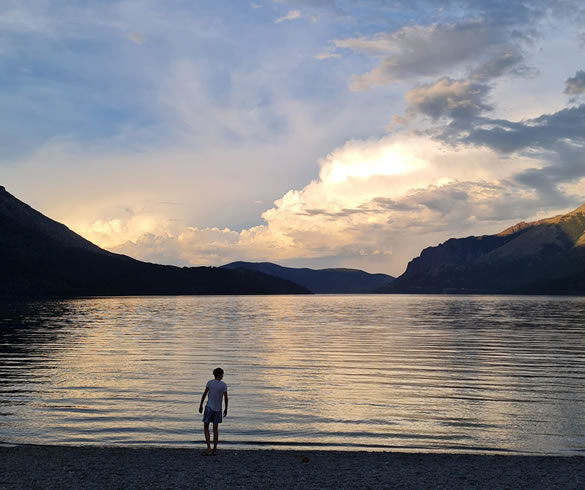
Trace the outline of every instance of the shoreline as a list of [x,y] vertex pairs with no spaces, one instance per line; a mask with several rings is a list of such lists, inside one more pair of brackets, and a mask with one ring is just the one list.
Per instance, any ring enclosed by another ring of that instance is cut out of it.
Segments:
[[491,488],[570,489],[585,488],[585,456],[538,456],[448,453],[437,453],[272,449],[222,449],[220,444],[217,456],[201,456],[201,449],[148,447],[19,445],[15,446],[0,446],[0,489],[39,488],[234,488],[398,488],[402,489],[435,488]]

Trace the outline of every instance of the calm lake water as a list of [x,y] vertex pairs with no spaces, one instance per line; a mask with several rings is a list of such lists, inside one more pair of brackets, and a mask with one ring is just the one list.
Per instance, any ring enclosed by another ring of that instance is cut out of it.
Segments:
[[344,296],[147,297],[99,298],[0,304],[0,443],[202,446],[202,426],[197,404],[214,367],[223,366],[230,397],[229,413],[219,431],[224,447],[281,447],[350,449],[573,454],[585,454],[585,300],[580,298],[544,297],[362,295]]

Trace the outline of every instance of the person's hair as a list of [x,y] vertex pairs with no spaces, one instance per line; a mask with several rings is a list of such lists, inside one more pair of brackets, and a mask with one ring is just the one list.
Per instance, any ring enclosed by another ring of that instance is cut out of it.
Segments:
[[218,367],[219,368],[214,369],[213,372],[214,377],[217,377],[224,374],[224,373],[223,369]]

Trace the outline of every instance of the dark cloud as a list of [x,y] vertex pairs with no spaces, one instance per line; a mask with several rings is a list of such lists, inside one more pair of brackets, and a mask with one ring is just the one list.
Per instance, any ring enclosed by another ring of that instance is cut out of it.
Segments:
[[408,105],[408,112],[412,115],[422,114],[430,117],[435,120],[444,117],[455,119],[468,119],[476,117],[482,112],[493,109],[485,100],[491,88],[487,85],[465,80],[455,80],[448,77],[444,77],[434,83],[421,86],[411,90],[406,94],[405,98]]
[[[387,32],[352,38],[333,40],[336,55],[347,49],[379,58],[379,64],[369,72],[355,77],[353,87],[357,91],[384,85],[397,80],[451,74],[463,69],[468,71],[470,77],[477,81],[486,81],[508,74],[529,77],[535,76],[536,70],[525,64],[523,49],[531,45],[542,34],[549,19],[577,22],[585,10],[585,4],[579,0],[538,0],[506,2],[499,0],[446,0],[437,2],[420,1],[410,5],[416,13],[418,23]],[[360,3],[369,7],[383,8],[396,3],[380,1]],[[343,2],[347,5],[358,5],[357,1]],[[461,18],[461,12],[465,12],[465,19]]]
[[425,189],[420,189],[411,193],[401,200],[401,204],[412,209],[418,209],[423,208],[444,215],[452,213],[466,204],[477,191],[478,187],[494,187],[487,184],[482,184],[463,182],[456,182],[442,186],[430,186]]
[[297,215],[304,216],[324,216],[333,219],[345,217],[357,214],[363,214],[370,213],[373,211],[362,208],[345,208],[338,211],[329,211],[325,209],[307,209],[300,213],[297,213]]
[[452,134],[461,128],[469,128],[484,112],[493,110],[493,106],[488,100],[492,87],[490,81],[507,73],[512,73],[519,76],[533,76],[535,72],[523,64],[524,56],[517,48],[509,47],[500,48],[484,62],[471,71],[468,79],[453,79],[449,77],[443,77],[433,83],[425,84],[410,90],[405,97],[407,104],[407,111],[410,116],[423,115],[430,117],[435,120],[442,118],[448,118],[452,120],[449,127],[445,130],[444,135]]
[[480,125],[471,131],[462,141],[479,146],[486,146],[503,153],[511,153],[529,149],[546,150],[554,149],[558,142],[567,141],[577,145],[585,144],[585,103],[576,107],[566,108],[555,113],[541,116],[537,118],[519,122],[512,122],[504,120],[495,120],[483,119]]
[[371,200],[371,202],[375,208],[376,207],[383,209],[397,211],[412,211],[417,208],[411,204],[402,201],[398,201],[390,198],[378,197]]
[[555,146],[554,152],[550,152],[542,159],[549,163],[541,168],[535,168],[527,169],[515,176],[515,180],[519,183],[534,189],[542,195],[546,195],[549,200],[555,200],[560,205],[567,205],[572,202],[572,197],[567,195],[558,188],[559,184],[568,183],[577,181],[585,176],[585,148],[577,146],[564,142],[561,142]]
[[510,46],[506,46],[498,51],[477,67],[470,73],[470,78],[481,81],[485,81],[500,77],[508,73],[520,76],[531,77],[536,74],[535,70],[524,64],[524,56],[520,51],[518,47]]
[[524,125],[520,123],[514,123],[506,121],[499,121],[498,124],[488,124],[486,128],[479,128],[473,129],[467,137],[463,138],[463,142],[478,146],[485,146],[503,153],[511,153],[529,147],[534,141],[534,134],[528,134]]
[[506,43],[506,37],[499,28],[487,25],[482,20],[465,20],[457,23],[422,26],[407,26],[393,32],[380,34],[373,36],[333,41],[336,47],[361,52],[383,58],[378,66],[371,71],[354,79],[354,88],[361,89],[383,85],[395,80],[407,79],[420,76],[431,76],[450,71],[464,63],[473,63],[484,58],[486,53],[491,54],[490,50],[502,50]]
[[507,153],[521,152],[535,159],[540,165],[520,172],[513,178],[517,183],[535,190],[541,197],[558,206],[567,206],[573,203],[573,198],[560,189],[559,185],[578,181],[585,176],[585,103],[579,106],[567,108],[552,114],[543,115],[537,118],[519,122],[483,119],[462,141],[475,145],[488,147],[498,152]]
[[476,227],[479,222],[506,222],[523,219],[534,214],[536,210],[542,211],[574,206],[582,204],[576,197],[556,192],[534,192],[521,182],[513,180],[505,180],[496,182],[462,182],[456,181],[443,186],[429,186],[423,189],[418,189],[399,199],[395,200],[380,197],[372,200],[371,205],[389,211],[389,224],[394,224],[401,228],[414,228],[421,232],[444,230],[463,230]]
[[572,96],[583,94],[585,93],[585,71],[577,71],[577,73],[572,77],[568,79],[565,83],[565,88],[564,93]]

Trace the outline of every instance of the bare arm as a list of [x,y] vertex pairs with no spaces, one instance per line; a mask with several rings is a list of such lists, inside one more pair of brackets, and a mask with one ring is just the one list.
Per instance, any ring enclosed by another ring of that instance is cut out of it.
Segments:
[[207,395],[209,391],[210,390],[206,387],[202,396],[201,399],[199,410],[199,413],[202,413],[203,411],[203,405],[205,398]]
[[228,408],[228,393],[226,392],[223,393],[224,397],[225,407],[223,416],[227,416]]

